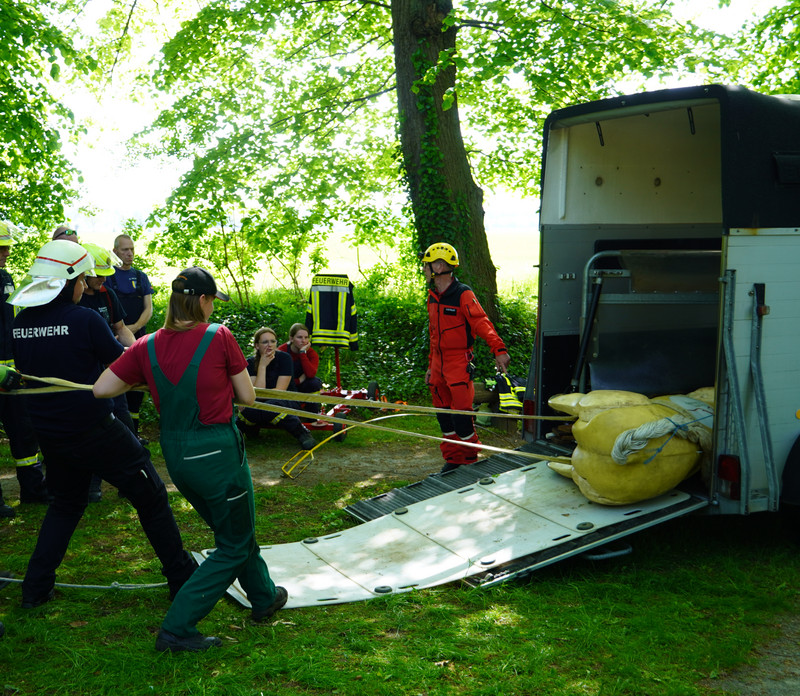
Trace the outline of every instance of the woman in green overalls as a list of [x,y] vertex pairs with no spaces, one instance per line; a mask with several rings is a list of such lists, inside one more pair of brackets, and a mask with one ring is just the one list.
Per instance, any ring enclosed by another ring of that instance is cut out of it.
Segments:
[[228,302],[229,297],[218,291],[213,277],[206,270],[195,267],[183,270],[173,282],[164,328],[140,339],[103,373],[94,386],[95,397],[109,398],[125,392],[134,384],[147,383],[161,419],[160,442],[171,480],[214,531],[216,547],[177,594],[163,622],[155,647],[160,651],[199,651],[221,645],[219,638],[202,636],[195,625],[206,616],[237,578],[252,604],[252,617],[256,622],[268,619],[287,602],[287,590],[273,584],[255,537],[253,488],[242,437],[235,426],[234,400],[250,406],[256,399],[243,353],[227,327],[208,323],[215,297]]

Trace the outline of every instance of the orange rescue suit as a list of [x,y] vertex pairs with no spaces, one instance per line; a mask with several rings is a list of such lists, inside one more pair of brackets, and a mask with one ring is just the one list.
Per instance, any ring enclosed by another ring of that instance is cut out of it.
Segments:
[[[433,405],[438,408],[451,408],[455,410],[472,410],[474,395],[471,360],[473,356],[472,347],[476,336],[486,341],[494,355],[508,352],[505,346],[470,287],[454,279],[441,295],[433,289],[429,289],[428,304],[430,343],[429,367],[430,373],[429,384]],[[443,435],[448,441],[440,445],[444,459],[450,464],[459,465],[472,463],[477,460],[478,449],[460,446],[460,442],[479,443],[472,417],[464,415],[437,414]]]

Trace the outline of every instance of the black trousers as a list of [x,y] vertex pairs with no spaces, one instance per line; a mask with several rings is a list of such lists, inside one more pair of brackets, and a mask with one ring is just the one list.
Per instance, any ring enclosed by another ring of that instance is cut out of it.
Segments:
[[110,414],[103,421],[84,431],[57,437],[38,431],[40,447],[48,465],[48,489],[53,498],[44,517],[37,542],[29,563],[22,587],[23,601],[36,601],[47,595],[54,586],[56,570],[62,561],[73,533],[87,506],[90,479],[94,473],[115,486],[136,510],[143,530],[162,565],[161,571],[172,589],[177,590],[194,571],[194,562],[183,547],[181,536],[169,505],[165,486],[152,464],[148,452],[128,428]]

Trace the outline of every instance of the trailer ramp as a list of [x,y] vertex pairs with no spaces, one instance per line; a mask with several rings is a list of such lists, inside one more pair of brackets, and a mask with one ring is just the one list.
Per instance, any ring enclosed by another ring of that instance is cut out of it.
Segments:
[[[536,462],[397,509],[391,513],[341,532],[288,544],[261,546],[261,553],[275,582],[287,588],[289,595],[287,607],[315,606],[365,600],[384,595],[436,586],[463,579],[474,585],[493,585],[530,572],[534,569],[583,552],[632,533],[708,505],[707,501],[677,490],[635,505],[616,507],[598,505],[586,499],[574,483],[550,470],[544,462]],[[230,595],[246,607],[250,604],[237,582],[229,590]],[[205,551],[194,554],[200,563],[211,551]]]
[[[422,480],[355,503],[343,509],[361,522],[369,521],[391,513],[398,508],[418,502],[474,484],[482,479],[525,467],[532,463],[529,457],[517,455],[512,452],[504,452],[479,460],[474,464],[458,468],[445,473],[435,473]],[[571,449],[560,447],[548,442],[538,441],[524,444],[517,451],[541,455],[544,460],[549,456],[571,456]]]

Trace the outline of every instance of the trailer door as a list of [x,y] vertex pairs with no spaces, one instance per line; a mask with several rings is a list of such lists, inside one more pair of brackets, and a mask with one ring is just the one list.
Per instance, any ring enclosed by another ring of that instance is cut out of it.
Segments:
[[[777,509],[780,492],[780,477],[790,449],[800,433],[800,359],[797,352],[800,333],[800,274],[797,269],[800,252],[800,228],[731,229],[723,242],[725,299],[723,303],[722,342],[717,409],[716,441],[717,467],[713,493],[722,513],[748,513]],[[739,461],[738,479],[731,488],[730,468],[720,472],[720,457],[730,457]]]

